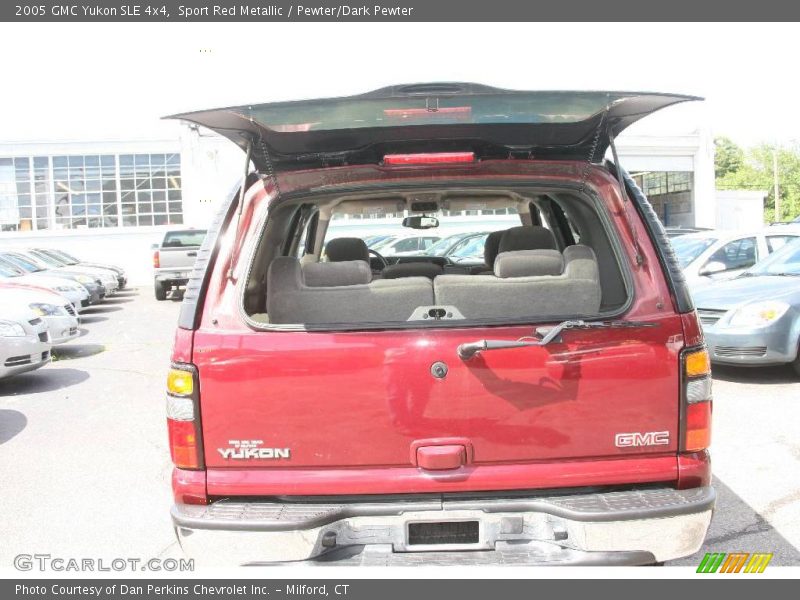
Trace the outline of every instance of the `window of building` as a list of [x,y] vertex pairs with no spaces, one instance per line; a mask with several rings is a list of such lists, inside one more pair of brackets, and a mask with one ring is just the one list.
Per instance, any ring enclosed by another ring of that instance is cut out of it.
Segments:
[[121,227],[183,224],[182,188],[179,153],[163,154],[140,153],[136,154],[109,154],[0,158],[0,229],[5,230],[35,230]]

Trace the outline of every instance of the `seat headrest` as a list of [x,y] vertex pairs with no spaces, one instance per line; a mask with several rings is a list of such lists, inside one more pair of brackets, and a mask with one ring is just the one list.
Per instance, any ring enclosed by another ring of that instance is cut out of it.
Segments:
[[408,262],[391,265],[384,268],[381,273],[382,279],[393,279],[409,277],[426,277],[432,280],[437,276],[443,274],[444,270],[442,266],[429,262]]
[[494,266],[494,273],[497,278],[505,278],[543,276],[558,276],[564,272],[564,259],[561,253],[556,250],[543,249],[523,250],[507,252],[502,252],[497,256]]
[[302,270],[304,282],[307,287],[333,287],[366,284],[370,283],[372,276],[371,268],[368,263],[362,260],[349,261],[310,263],[303,265]]
[[353,261],[357,260],[369,262],[369,251],[365,242],[361,238],[344,237],[330,240],[326,245],[325,249],[329,262]]
[[489,233],[485,240],[484,249],[484,262],[489,268],[493,267],[496,258],[499,252],[500,242],[506,230],[499,230]]
[[547,249],[557,249],[556,241],[552,233],[546,228],[539,226],[518,226],[505,231],[500,241],[499,248],[499,253],[513,251]]

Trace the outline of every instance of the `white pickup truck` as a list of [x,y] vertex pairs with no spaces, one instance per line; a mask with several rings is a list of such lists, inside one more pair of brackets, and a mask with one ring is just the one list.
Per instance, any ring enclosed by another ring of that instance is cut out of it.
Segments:
[[160,245],[154,246],[155,250],[153,257],[155,296],[157,300],[165,300],[169,291],[186,285],[193,267],[198,251],[206,235],[206,230],[191,229],[167,231]]

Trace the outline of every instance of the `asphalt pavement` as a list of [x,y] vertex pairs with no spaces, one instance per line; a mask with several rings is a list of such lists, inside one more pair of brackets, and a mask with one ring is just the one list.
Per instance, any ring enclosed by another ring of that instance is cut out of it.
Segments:
[[[0,568],[11,567],[16,554],[42,552],[67,558],[163,558],[180,556],[169,519],[171,468],[166,440],[164,387],[179,301],[156,302],[151,288],[131,289],[82,314],[82,337],[54,350],[55,361],[43,369],[0,382]],[[713,457],[718,506],[705,546],[698,554],[672,563],[696,566],[705,552],[773,552],[772,565],[800,565],[800,381],[789,368],[750,369],[714,368]]]

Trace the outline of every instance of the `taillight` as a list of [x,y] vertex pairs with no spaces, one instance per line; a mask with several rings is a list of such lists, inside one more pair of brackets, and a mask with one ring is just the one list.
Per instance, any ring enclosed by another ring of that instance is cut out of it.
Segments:
[[160,255],[158,250],[156,250],[153,255],[153,267],[156,268],[160,268]]
[[705,347],[684,350],[681,357],[682,367],[682,436],[681,449],[685,452],[694,452],[706,449],[711,444],[712,384],[709,355]]
[[468,163],[475,162],[475,156],[473,152],[444,152],[440,153],[400,154],[393,154],[385,155],[383,161],[384,165],[390,166],[411,165]]
[[197,375],[195,367],[189,364],[175,364],[169,371],[167,379],[167,401],[166,406],[169,443],[172,460],[175,466],[182,469],[199,469],[203,468],[198,396]]

